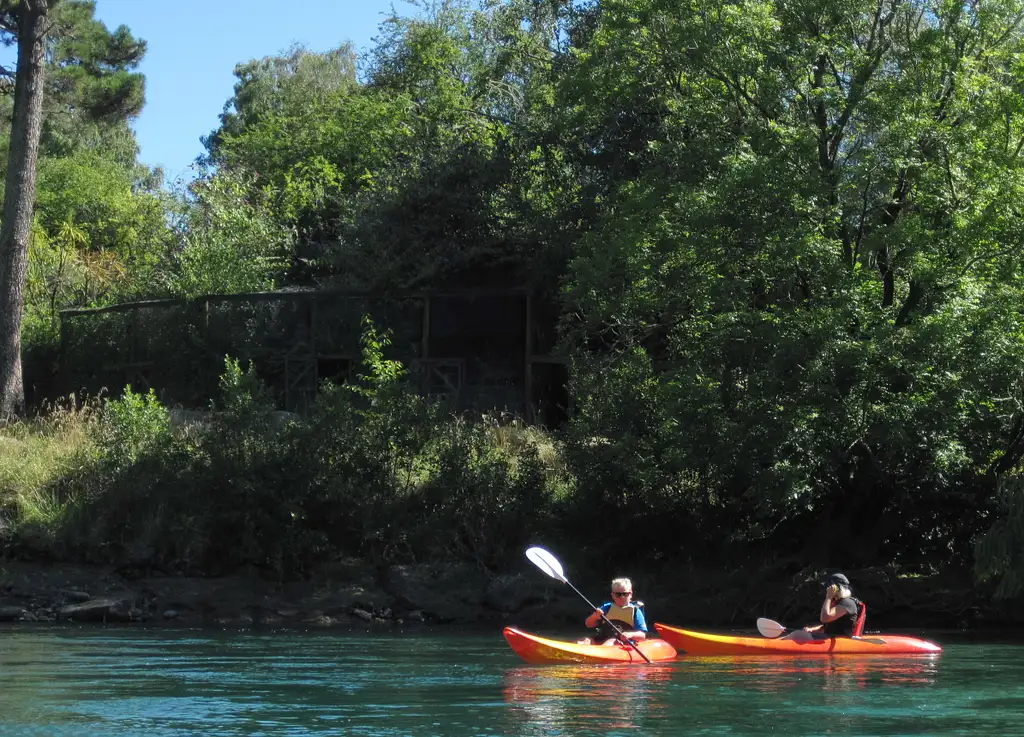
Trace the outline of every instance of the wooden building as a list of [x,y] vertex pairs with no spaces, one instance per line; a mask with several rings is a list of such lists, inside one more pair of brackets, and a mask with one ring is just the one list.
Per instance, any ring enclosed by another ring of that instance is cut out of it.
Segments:
[[421,393],[442,397],[461,410],[509,412],[530,421],[555,426],[565,420],[568,407],[567,362],[554,354],[558,308],[526,289],[513,288],[388,295],[376,295],[324,290],[297,290],[231,295],[213,295],[190,300],[152,300],[92,309],[71,309],[61,312],[61,383],[64,390],[119,394],[126,384],[141,392],[153,388],[167,405],[206,407],[215,396],[226,355],[252,364],[285,410],[303,412],[310,406],[322,380],[346,381],[360,371],[362,319],[368,314],[378,329],[389,331],[392,342],[387,355],[407,366]]

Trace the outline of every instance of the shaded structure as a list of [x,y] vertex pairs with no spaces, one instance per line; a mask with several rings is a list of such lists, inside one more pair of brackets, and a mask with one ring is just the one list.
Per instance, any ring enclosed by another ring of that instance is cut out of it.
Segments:
[[567,360],[553,354],[558,307],[524,288],[512,288],[391,295],[378,295],[326,290],[297,290],[144,301],[87,309],[69,309],[61,312],[60,384],[65,391],[119,393],[126,384],[136,391],[155,390],[165,404],[187,407],[206,406],[215,395],[226,355],[251,364],[285,409],[302,413],[312,404],[322,380],[345,381],[355,377],[361,360],[361,322],[368,314],[378,328],[390,331],[392,340],[386,356],[404,363],[423,394],[443,397],[460,410],[507,411],[530,421],[557,427],[568,412]]

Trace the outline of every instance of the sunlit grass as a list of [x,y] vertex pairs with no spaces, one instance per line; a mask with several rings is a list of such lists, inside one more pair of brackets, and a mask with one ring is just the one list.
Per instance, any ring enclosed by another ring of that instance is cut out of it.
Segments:
[[58,520],[64,511],[65,504],[55,496],[52,484],[66,474],[80,457],[93,446],[98,415],[95,404],[80,405],[72,399],[49,405],[34,417],[0,428],[0,509],[8,510],[17,524],[36,523],[48,526]]
[[[557,437],[509,418],[485,416],[472,425],[464,417],[427,417],[410,437],[399,443],[392,433],[379,431],[389,416],[370,413],[365,426],[352,424],[352,412],[318,418],[321,425],[302,428],[303,418],[281,428],[246,420],[250,415],[223,413],[233,432],[221,432],[209,424],[170,428],[156,417],[164,408],[127,393],[123,399],[79,405],[70,400],[46,407],[31,418],[0,428],[0,538],[20,549],[59,556],[87,554],[97,559],[155,560],[176,570],[227,558],[236,563],[248,559],[220,549],[207,532],[218,525],[241,529],[238,548],[280,570],[301,571],[329,550],[350,554],[370,545],[328,538],[307,516],[311,511],[332,515],[345,524],[373,526],[378,518],[389,522],[378,536],[388,545],[418,544],[407,556],[435,554],[437,545],[429,540],[442,536],[457,554],[500,560],[508,547],[502,525],[540,525],[547,516],[550,502],[570,498],[574,486]],[[346,458],[314,452],[294,458],[294,433],[301,439],[319,433],[339,435],[359,451]],[[305,461],[303,484],[282,494],[282,479],[292,479],[293,463]],[[360,516],[347,511],[351,495],[370,511]],[[351,477],[371,479],[364,488],[352,485]],[[324,506],[335,489],[340,504]],[[428,499],[427,520],[417,503]],[[465,530],[475,531],[470,544],[465,543]]]
[[531,447],[537,452],[537,457],[545,471],[551,489],[559,498],[572,492],[572,474],[566,462],[559,443],[553,435],[541,428],[529,425],[519,420],[503,422],[490,418],[487,422],[488,434],[494,447],[507,452],[509,456],[514,458],[527,448]]

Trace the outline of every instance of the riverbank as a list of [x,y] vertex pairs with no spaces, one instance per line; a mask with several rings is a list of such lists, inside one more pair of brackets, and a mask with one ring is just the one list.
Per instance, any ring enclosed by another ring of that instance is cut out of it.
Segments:
[[[288,582],[268,579],[254,572],[218,577],[144,575],[102,566],[16,561],[0,562],[0,622],[142,623],[149,626],[243,628],[272,627],[319,628],[382,628],[428,626],[475,626],[570,627],[579,625],[588,607],[575,593],[524,564],[524,569],[495,575],[469,564],[423,565],[377,568],[354,559],[325,567],[308,580]],[[767,616],[787,622],[814,621],[820,593],[815,572],[690,570],[645,571],[634,574],[634,584],[651,620],[713,628],[750,627],[757,616]],[[1012,628],[1024,625],[1020,608],[992,599],[990,592],[972,585],[969,575],[950,572],[926,576],[901,574],[885,569],[848,571],[860,597],[869,603],[869,628],[939,628],[969,630]],[[595,603],[603,602],[605,581],[587,573],[573,582]]]

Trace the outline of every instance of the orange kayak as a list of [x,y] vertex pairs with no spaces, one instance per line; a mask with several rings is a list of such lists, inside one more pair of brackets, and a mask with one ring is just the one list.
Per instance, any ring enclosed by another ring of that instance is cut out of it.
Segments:
[[841,636],[820,640],[802,641],[783,639],[773,639],[756,636],[741,636],[721,635],[685,630],[656,622],[655,627],[663,639],[679,650],[691,655],[789,655],[884,654],[939,653],[942,649],[939,645],[913,637],[897,635],[866,635],[863,639]]
[[[603,664],[626,663],[646,663],[633,647],[625,645],[583,645],[573,642],[549,639],[526,633],[510,627],[505,627],[503,634],[511,647],[525,662],[539,664],[582,663]],[[638,643],[638,648],[652,661],[664,661],[674,659],[678,653],[667,641],[658,639],[648,639]]]

